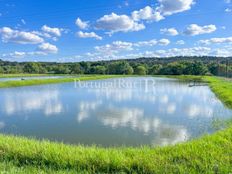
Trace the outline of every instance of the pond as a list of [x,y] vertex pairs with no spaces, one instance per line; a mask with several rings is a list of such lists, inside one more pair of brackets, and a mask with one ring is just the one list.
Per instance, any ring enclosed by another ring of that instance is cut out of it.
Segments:
[[0,89],[0,133],[19,135],[41,139],[47,139],[71,144],[98,145],[105,147],[114,146],[139,146],[143,145],[156,146],[162,146],[184,142],[208,133],[212,133],[218,129],[214,125],[220,120],[225,120],[231,117],[232,111],[224,107],[222,103],[218,100],[208,86],[203,85],[199,85],[191,87],[188,83],[184,83],[173,79],[145,77],[135,77],[131,78],[123,78],[71,83],[36,86]]
[[65,78],[69,76],[34,76],[32,77],[8,77],[4,78],[6,77],[1,77],[0,80],[0,82],[11,81],[17,81],[26,80],[41,79],[50,79]]

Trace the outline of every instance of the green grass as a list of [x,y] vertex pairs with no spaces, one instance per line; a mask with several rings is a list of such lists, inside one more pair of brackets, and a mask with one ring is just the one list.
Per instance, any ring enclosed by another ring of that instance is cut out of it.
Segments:
[[164,75],[161,77],[175,78],[180,80],[181,81],[185,82],[194,81],[199,82],[203,81],[204,76],[200,76],[188,75],[178,75],[180,76],[174,75]]
[[221,101],[228,107],[232,109],[232,79],[231,81],[223,79],[223,78],[208,77],[204,77],[203,80],[209,83],[209,87],[210,86],[212,90]]
[[[132,148],[128,147],[108,148],[104,148],[93,146],[89,147],[83,146],[73,146],[60,143],[55,143],[47,141],[40,141],[32,139],[4,135],[0,135],[0,171],[4,171],[6,173],[38,173],[39,170],[42,173],[84,173],[158,173],[162,174],[177,173],[226,173],[224,174],[232,173],[232,125],[231,122],[225,130],[219,131],[212,135],[207,135],[195,140],[185,143],[172,146],[154,148],[150,147]],[[232,108],[232,82],[221,78],[211,77],[201,77],[201,80],[208,83],[211,88],[215,93],[228,107]],[[200,77],[194,77],[182,76],[177,78],[185,79],[198,78]]]
[[90,75],[92,76],[87,76],[73,77],[68,77],[52,79],[34,79],[24,80],[6,81],[0,82],[0,88],[7,88],[14,87],[27,86],[40,85],[51,84],[62,83],[73,82],[78,79],[82,81],[83,80],[95,80],[111,78],[118,77],[125,77],[122,75]]
[[84,174],[88,172],[77,172],[74,170],[58,170],[60,171],[50,168],[40,168],[33,166],[18,166],[11,162],[0,162],[0,173],[3,174],[8,174],[6,173],[13,174],[38,174],[36,173],[43,174],[65,174],[70,173],[72,174],[77,173]]
[[7,78],[22,77],[31,77],[46,76],[64,76],[62,75],[48,74],[0,74],[0,78]]
[[90,173],[113,173],[117,172],[132,173],[213,173],[228,173],[232,172],[231,163],[232,165],[232,128],[228,128],[227,130],[221,131],[213,135],[203,137],[203,138],[186,143],[168,147],[158,148],[143,147],[139,148],[103,148],[95,147],[73,146],[48,142],[49,141],[44,141],[30,140],[26,138],[21,138],[10,136],[0,135],[0,148],[1,156],[0,161],[3,163],[26,168],[36,168],[44,171],[48,170],[61,171],[87,171]]

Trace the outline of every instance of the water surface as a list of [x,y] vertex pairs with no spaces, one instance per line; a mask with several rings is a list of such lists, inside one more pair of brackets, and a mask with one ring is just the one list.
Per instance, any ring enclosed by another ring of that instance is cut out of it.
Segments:
[[55,141],[61,141],[66,143],[90,145],[95,144],[107,147],[112,146],[129,146],[152,145],[150,146],[173,144],[186,141],[200,136],[207,133],[212,133],[217,130],[211,124],[216,120],[226,120],[232,116],[232,112],[224,107],[211,91],[208,86],[203,86],[189,87],[189,83],[181,83],[176,80],[161,78],[126,78],[122,79],[113,79],[94,81],[83,84],[66,83],[61,84],[12,88],[6,89],[0,89],[0,133],[21,135],[41,139],[43,138]]

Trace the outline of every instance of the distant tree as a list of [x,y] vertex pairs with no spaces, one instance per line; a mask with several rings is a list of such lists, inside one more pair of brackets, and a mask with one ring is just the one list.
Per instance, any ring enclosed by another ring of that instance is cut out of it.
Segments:
[[0,74],[3,74],[4,73],[4,69],[0,66]]
[[70,74],[71,71],[70,70],[68,66],[62,65],[58,65],[60,66],[56,66],[54,69],[54,73],[57,74]]
[[202,63],[204,62],[199,61],[195,61],[193,64],[193,70],[192,75],[204,75],[208,72],[208,68]]
[[79,63],[74,63],[76,64],[71,65],[71,69],[70,70],[72,74],[83,74],[83,71]]
[[106,74],[106,67],[98,65],[96,66],[94,66],[90,68],[90,73],[93,74]]
[[48,73],[48,71],[45,67],[41,66],[40,67],[39,72],[40,74],[44,74]]
[[232,75],[232,66],[229,66],[228,71],[228,77],[230,77],[231,79]]
[[149,68],[148,74],[152,75],[156,75],[159,74],[160,71],[162,67],[162,65],[158,64],[153,65],[151,68]]
[[87,62],[80,62],[81,70],[82,68],[83,73],[88,74],[91,66],[91,63]]
[[209,72],[214,75],[218,75],[218,64],[214,62],[212,64],[211,62],[208,66]]
[[124,61],[117,61],[119,62],[114,62],[109,64],[108,67],[108,73],[111,74],[126,74],[131,73],[132,69],[130,68],[132,68],[129,64],[128,62]]
[[7,73],[12,74],[14,74],[19,73],[19,72],[15,66],[11,66],[13,67],[9,67],[7,70]]
[[139,75],[146,75],[146,71],[147,71],[145,67],[141,65],[140,65],[136,67],[135,70],[134,74]]
[[168,70],[170,75],[182,75],[184,71],[185,67],[185,65],[179,62],[172,62],[174,63],[169,63],[166,68],[168,69],[166,70]]
[[179,75],[183,74],[190,75],[201,75],[210,74],[222,76],[232,76],[232,70],[231,63],[226,64],[228,61],[232,61],[232,58],[218,58],[205,56],[203,57],[183,57],[179,57],[165,58],[166,59],[158,58],[145,58],[126,60],[99,61],[91,62],[69,63],[42,62],[41,63],[31,62],[26,63],[24,62],[20,63],[16,62],[4,61],[0,60],[0,73],[45,73],[68,74],[95,74],[93,73],[100,74],[149,74],[153,75],[157,74],[172,75]]
[[32,73],[39,74],[43,74],[47,73],[47,69],[44,67],[39,63],[29,62],[30,63],[26,63],[22,69],[19,65],[13,67],[16,69],[14,69],[15,73],[22,73],[20,72],[27,73]]
[[226,76],[226,72],[227,68],[225,64],[219,64],[218,67],[218,74],[216,75],[222,76]]
[[129,65],[125,71],[125,73],[126,75],[130,75],[134,74],[134,69]]
[[202,63],[204,62],[198,61],[192,61],[194,62],[190,61],[192,62],[185,62],[185,68],[183,72],[183,74],[188,75],[204,75],[208,72],[208,68],[207,66]]
[[23,71],[26,73],[39,73],[39,64],[38,63],[34,63],[30,62],[31,63],[26,63],[23,68]]

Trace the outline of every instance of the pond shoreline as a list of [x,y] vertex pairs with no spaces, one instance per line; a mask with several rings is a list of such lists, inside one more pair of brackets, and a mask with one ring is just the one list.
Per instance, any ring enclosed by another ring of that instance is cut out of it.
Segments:
[[[150,147],[132,148],[128,147],[110,148],[102,148],[94,146],[88,147],[79,145],[77,146],[65,145],[61,143],[55,143],[47,141],[41,141],[20,137],[0,135],[0,151],[1,155],[0,162],[0,167],[1,171],[9,171],[12,169],[22,173],[29,172],[34,172],[40,170],[45,173],[66,173],[68,172],[73,173],[77,172],[92,173],[123,173],[196,173],[231,173],[232,131],[231,123],[227,129],[217,132],[212,135],[203,136],[203,137],[192,141],[172,146],[152,148]],[[217,96],[228,108],[232,108],[232,97],[231,93],[232,89],[232,82],[220,78],[214,77],[179,76],[178,76],[170,76],[173,78],[177,78],[183,80],[189,80],[200,79],[205,82],[208,82],[211,89]],[[96,76],[94,77],[83,77],[83,80],[95,80],[116,77],[120,76]],[[46,84],[50,84],[51,81],[42,81]],[[70,82],[68,81],[60,81],[63,82]],[[37,85],[31,82],[30,84]]]
[[[10,81],[6,81],[0,82],[0,88],[9,88],[16,87],[29,86],[40,85],[53,84],[64,83],[73,82],[76,80],[84,81],[91,80],[107,79],[109,78],[126,77],[123,75],[86,75],[88,76],[72,77],[65,77],[64,75],[64,78],[45,79],[33,79],[23,80],[19,81],[19,80]],[[127,77],[129,77],[128,75]]]

